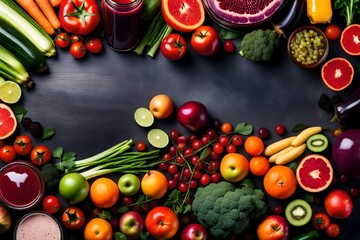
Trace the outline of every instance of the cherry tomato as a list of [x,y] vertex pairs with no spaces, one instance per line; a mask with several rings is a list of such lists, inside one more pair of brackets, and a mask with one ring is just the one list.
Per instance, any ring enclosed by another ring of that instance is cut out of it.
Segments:
[[180,34],[172,33],[165,37],[162,41],[160,46],[160,50],[164,57],[165,57],[170,60],[175,61],[180,59],[184,57],[187,51],[187,45],[186,41]]
[[340,229],[338,225],[334,223],[331,223],[326,229],[326,233],[328,237],[332,238],[336,238],[340,233]]
[[84,57],[86,53],[86,49],[85,45],[81,42],[74,42],[73,44],[72,42],[70,49],[70,53],[74,58],[79,59]]
[[339,189],[333,189],[326,195],[324,203],[325,208],[329,216],[340,219],[345,219],[349,217],[353,209],[353,203],[351,197],[345,190]]
[[322,213],[317,213],[312,216],[312,222],[311,220],[312,226],[313,228],[317,230],[324,230],[329,226],[330,222],[330,218],[326,214]]
[[80,208],[71,206],[66,209],[62,215],[62,222],[64,226],[68,229],[75,230],[80,229],[85,223],[85,215],[83,211]]
[[146,150],[147,148],[146,143],[141,141],[137,142],[135,146],[137,150],[137,151],[142,152]]
[[14,147],[11,145],[6,145],[0,148],[0,159],[4,162],[11,162],[15,160],[16,154]]
[[30,157],[32,163],[38,166],[41,166],[49,162],[50,161],[52,156],[49,148],[43,145],[39,145],[35,147],[31,150]]
[[220,44],[220,40],[219,35],[216,29],[212,27],[208,26],[201,26],[195,30],[191,38],[191,46],[196,53],[203,56],[209,56],[214,54],[218,49]]
[[334,24],[331,24],[327,26],[325,31],[326,37],[330,40],[335,40],[339,39],[340,35],[341,35],[341,31],[340,27]]
[[234,53],[235,51],[235,46],[233,42],[229,40],[226,40],[223,44],[223,48],[225,52],[230,53]]
[[61,32],[56,35],[55,40],[54,40],[56,45],[61,48],[67,48],[69,46],[70,42],[70,36],[65,32]]
[[70,39],[70,41],[71,43],[78,42],[84,43],[84,41],[83,37],[77,34],[73,34]]
[[50,214],[54,214],[58,212],[59,211],[61,206],[60,201],[56,196],[51,195],[47,195],[42,201],[42,209]]
[[175,236],[178,230],[179,226],[179,220],[177,216],[172,209],[169,208],[164,206],[158,206],[154,208],[147,214],[145,221],[146,228],[151,236],[157,239],[170,239]]
[[89,38],[91,39],[86,42],[86,49],[91,53],[97,54],[101,52],[103,48],[103,44],[101,40],[99,38],[93,37],[94,38]]
[[24,156],[28,155],[31,151],[33,147],[31,138],[25,135],[19,135],[21,136],[17,136],[13,144],[16,154],[21,155],[19,156]]

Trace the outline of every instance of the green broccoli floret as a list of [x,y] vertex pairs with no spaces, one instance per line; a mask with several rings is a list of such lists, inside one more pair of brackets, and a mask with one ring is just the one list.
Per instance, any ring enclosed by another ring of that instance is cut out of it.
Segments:
[[257,189],[251,179],[244,179],[241,183],[241,187],[236,187],[234,184],[224,181],[216,183],[212,183],[205,187],[200,188],[196,191],[192,205],[192,210],[198,221],[205,227],[210,230],[212,235],[217,238],[225,238],[231,233],[238,234],[244,231],[250,224],[251,219],[254,219],[263,214],[267,211],[267,206],[264,198],[266,197],[261,189]]
[[42,175],[43,175],[46,186],[46,187],[49,191],[54,192],[58,190],[58,187],[61,175],[61,171],[60,171],[56,168],[54,164],[50,163],[48,163],[43,166],[42,165],[41,171]]
[[269,61],[271,58],[275,50],[279,46],[279,41],[278,36],[276,32],[268,29],[266,30],[258,29],[246,34],[240,44],[240,50],[239,54],[249,60],[257,62],[262,61]]

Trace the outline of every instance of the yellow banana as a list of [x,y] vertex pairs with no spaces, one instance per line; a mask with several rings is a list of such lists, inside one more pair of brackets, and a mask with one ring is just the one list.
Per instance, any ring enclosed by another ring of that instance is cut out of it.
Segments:
[[306,143],[304,143],[299,146],[295,147],[291,147],[293,148],[288,152],[283,155],[279,156],[275,161],[275,163],[280,165],[284,165],[295,160],[296,159],[306,150]]
[[293,149],[295,147],[292,147],[291,145],[278,152],[274,154],[269,157],[269,162],[271,163],[275,163],[276,159],[282,155],[283,155]]
[[294,147],[300,146],[302,144],[306,142],[306,141],[309,137],[322,131],[322,127],[318,126],[312,126],[314,127],[309,127],[301,131],[292,142],[291,145]]
[[267,146],[264,150],[264,155],[266,156],[270,156],[290,146],[295,138],[297,137],[295,136],[291,136],[275,142]]

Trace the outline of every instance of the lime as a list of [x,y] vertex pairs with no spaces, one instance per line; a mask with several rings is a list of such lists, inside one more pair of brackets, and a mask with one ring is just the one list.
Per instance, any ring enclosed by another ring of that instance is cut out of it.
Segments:
[[159,129],[153,129],[149,131],[147,137],[148,140],[151,145],[157,148],[163,148],[167,146],[169,142],[169,138],[168,136],[163,130]]
[[0,99],[4,102],[10,104],[16,103],[20,98],[22,93],[20,86],[16,83],[11,81],[5,81],[0,84]]
[[135,111],[134,116],[135,120],[137,124],[143,127],[148,127],[152,125],[154,121],[154,117],[152,113],[149,109],[141,107],[142,108],[139,108]]

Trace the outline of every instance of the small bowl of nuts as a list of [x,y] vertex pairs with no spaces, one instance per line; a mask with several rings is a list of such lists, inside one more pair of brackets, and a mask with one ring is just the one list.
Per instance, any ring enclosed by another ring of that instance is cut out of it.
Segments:
[[311,25],[300,27],[293,31],[288,40],[287,46],[287,50],[291,60],[299,66],[303,68],[315,68],[321,66],[327,58],[329,51],[329,43],[327,38],[323,31],[316,27]]

